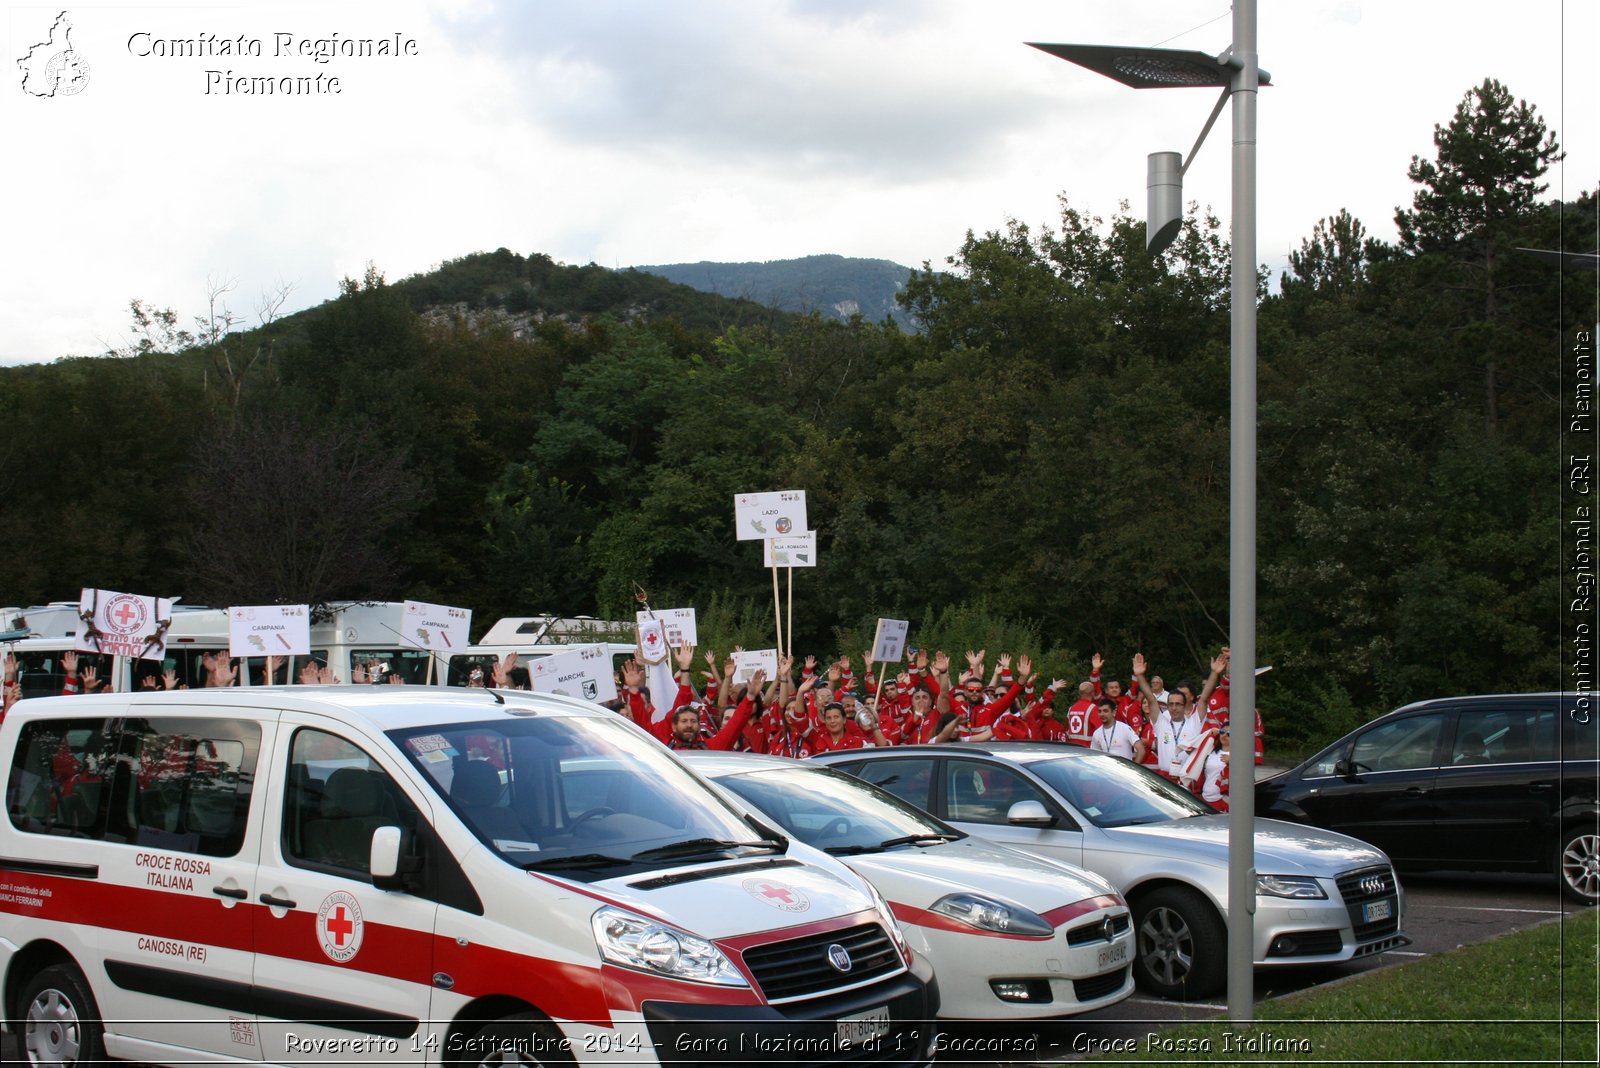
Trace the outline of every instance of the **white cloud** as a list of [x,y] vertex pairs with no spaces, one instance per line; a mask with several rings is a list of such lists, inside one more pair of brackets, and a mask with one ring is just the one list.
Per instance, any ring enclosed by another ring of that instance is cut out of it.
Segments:
[[[914,0],[459,0],[389,4],[352,0],[317,7],[103,5],[68,11],[91,82],[72,98],[40,99],[0,90],[0,124],[10,156],[2,177],[9,256],[0,270],[0,362],[98,351],[124,330],[129,297],[198,312],[208,273],[239,278],[237,312],[282,280],[296,283],[294,306],[317,304],[372,260],[393,279],[470,252],[502,246],[607,266],[716,259],[759,260],[826,252],[940,264],[969,230],[1054,220],[1059,193],[1092,214],[1111,215],[1123,199],[1141,211],[1146,153],[1189,149],[1213,101],[1210,91],[1138,93],[1023,46],[1025,40],[1127,42],[1220,51],[1232,34],[1226,6],[1185,1],[1146,5]],[[1391,237],[1393,211],[1412,195],[1405,169],[1469,87],[1494,76],[1534,104],[1561,135],[1569,159],[1551,178],[1551,195],[1574,197],[1600,177],[1600,80],[1588,58],[1600,21],[1589,0],[1529,0],[1513,18],[1478,0],[1440,11],[1424,5],[1262,5],[1261,58],[1276,83],[1259,98],[1259,258],[1277,270],[1319,218],[1347,207],[1378,237]],[[313,38],[414,37],[417,56],[313,61],[272,57],[278,32]],[[245,35],[263,40],[263,57],[164,59],[131,55],[126,42],[137,31],[162,39]],[[206,96],[205,69],[251,76],[337,75],[338,96]],[[1189,172],[1185,194],[1228,217],[1229,125],[1225,115]],[[47,32],[60,7],[11,6],[5,55],[13,60]]]

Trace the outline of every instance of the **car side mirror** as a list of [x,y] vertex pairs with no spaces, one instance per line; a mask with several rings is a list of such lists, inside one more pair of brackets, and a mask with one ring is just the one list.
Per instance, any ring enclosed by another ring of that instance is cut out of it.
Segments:
[[1008,810],[1007,821],[1010,825],[1022,826],[1045,827],[1055,826],[1059,819],[1048,812],[1043,804],[1035,800],[1016,801]]
[[1355,773],[1355,765],[1349,758],[1344,758],[1337,761],[1334,766],[1333,771],[1336,776],[1345,777],[1352,777]]
[[420,864],[415,858],[402,855],[409,852],[409,842],[404,831],[399,826],[382,826],[374,829],[369,852],[369,870],[374,886],[380,889],[404,891],[411,888],[415,875],[420,869]]

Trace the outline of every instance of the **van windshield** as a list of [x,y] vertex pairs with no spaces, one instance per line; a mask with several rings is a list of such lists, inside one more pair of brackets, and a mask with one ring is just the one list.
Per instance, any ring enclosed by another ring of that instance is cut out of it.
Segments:
[[686,770],[668,751],[617,719],[542,716],[391,731],[389,736],[475,834],[510,863],[586,881],[706,860],[782,851],[783,841],[770,839]]

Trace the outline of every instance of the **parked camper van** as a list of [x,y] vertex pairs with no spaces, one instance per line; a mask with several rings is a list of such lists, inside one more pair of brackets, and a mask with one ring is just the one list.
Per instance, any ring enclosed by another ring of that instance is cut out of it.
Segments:
[[630,722],[583,702],[547,695],[428,688],[343,686],[174,691],[22,700],[0,724],[8,812],[0,830],[0,989],[7,1021],[30,1063],[88,1067],[106,1057],[167,1064],[216,1059],[274,1064],[707,1063],[726,1061],[925,1063],[938,1001],[928,964],[909,950],[881,897],[850,870],[739,811]]

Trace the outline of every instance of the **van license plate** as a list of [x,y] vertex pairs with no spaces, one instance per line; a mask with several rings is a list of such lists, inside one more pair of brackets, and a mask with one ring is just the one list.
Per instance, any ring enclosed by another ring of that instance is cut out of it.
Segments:
[[1125,962],[1128,958],[1128,952],[1129,940],[1099,949],[1097,967],[1103,970],[1112,965]]
[[1385,899],[1366,903],[1363,907],[1363,922],[1371,922],[1391,918],[1393,914],[1393,901]]
[[890,1014],[887,1006],[882,1006],[865,1012],[842,1017],[837,1022],[837,1040],[840,1045],[858,1045],[887,1034],[890,1029]]

